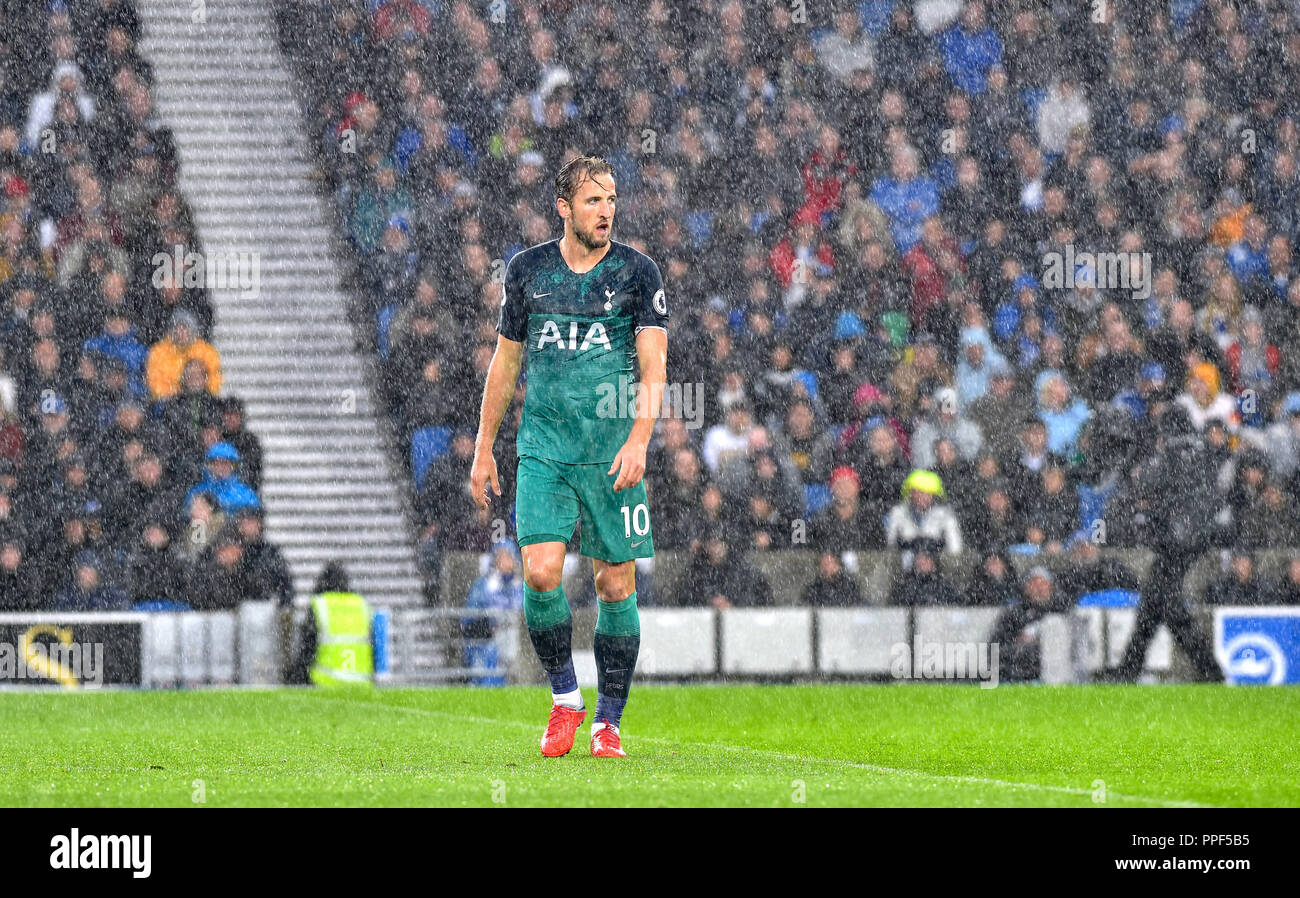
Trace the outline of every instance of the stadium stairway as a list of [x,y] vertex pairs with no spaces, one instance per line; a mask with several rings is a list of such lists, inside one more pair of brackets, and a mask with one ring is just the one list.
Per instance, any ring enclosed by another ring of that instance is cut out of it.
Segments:
[[[267,508],[267,536],[284,550],[299,596],[307,594],[325,561],[343,562],[356,589],[378,604],[409,604],[421,601],[422,593],[406,500],[374,403],[368,357],[358,352],[326,211],[313,182],[305,128],[286,63],[277,47],[270,5],[260,0],[214,0],[196,5],[187,0],[139,0],[145,35],[141,51],[155,67],[157,113],[174,132],[181,163],[180,185],[194,210],[199,237],[209,260],[256,252],[261,286],[255,291],[208,283],[216,311],[214,341],[224,360],[224,392],[246,400],[248,424],[265,447],[263,498]],[[207,21],[194,22],[197,9]]]

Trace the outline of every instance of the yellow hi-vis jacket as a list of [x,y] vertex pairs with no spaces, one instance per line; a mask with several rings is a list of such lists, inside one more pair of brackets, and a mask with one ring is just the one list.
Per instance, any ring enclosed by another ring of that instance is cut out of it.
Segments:
[[352,593],[330,592],[314,596],[311,603],[317,634],[317,644],[315,660],[310,672],[310,681],[319,686],[369,686],[373,684],[374,669],[371,636],[371,608],[362,596]]

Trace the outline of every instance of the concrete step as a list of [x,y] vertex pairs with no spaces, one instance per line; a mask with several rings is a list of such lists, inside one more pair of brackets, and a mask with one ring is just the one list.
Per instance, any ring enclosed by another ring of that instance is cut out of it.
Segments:
[[221,179],[238,179],[252,189],[259,183],[281,181],[286,178],[306,178],[312,169],[306,162],[295,160],[275,160],[273,164],[261,167],[217,160],[196,162],[191,164],[184,157],[186,177],[211,181]]
[[277,421],[294,420],[327,422],[337,420],[349,420],[356,417],[374,417],[362,407],[372,403],[368,392],[358,391],[354,398],[357,408],[350,412],[351,402],[344,403],[337,397],[332,397],[327,401],[303,401],[292,404],[272,402],[268,404],[255,400],[251,400],[245,395],[241,395],[245,402],[250,420],[256,419],[262,421],[273,419]]
[[236,288],[210,290],[218,314],[214,340],[223,357],[226,391],[245,400],[249,427],[262,441],[268,538],[283,548],[297,591],[306,594],[325,562],[342,561],[356,588],[374,601],[399,606],[423,601],[408,515],[406,473],[391,455],[370,387],[372,364],[359,353],[335,250],[338,245],[337,212],[320,194],[319,176],[296,99],[294,77],[278,53],[271,10],[263,0],[223,0],[206,4],[207,22],[192,24],[189,0],[137,0],[146,30],[141,50],[156,68],[158,113],[175,132],[181,163],[180,185],[193,207],[201,245],[208,252],[257,252],[259,284],[256,295],[245,296]]
[[293,481],[279,482],[268,481],[263,484],[262,493],[264,497],[272,497],[286,501],[308,498],[328,498],[335,501],[346,500],[349,504],[355,500],[375,494],[371,485],[367,483],[330,482],[320,483],[308,483],[295,478]]

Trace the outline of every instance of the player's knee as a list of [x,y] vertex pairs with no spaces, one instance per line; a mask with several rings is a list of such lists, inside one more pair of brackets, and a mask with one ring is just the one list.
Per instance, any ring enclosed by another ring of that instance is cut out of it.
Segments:
[[599,600],[607,602],[620,602],[626,600],[635,590],[634,569],[625,570],[619,569],[607,568],[595,573],[595,587]]
[[559,587],[562,582],[562,564],[537,563],[531,564],[525,563],[524,579],[529,588],[538,592],[549,592]]

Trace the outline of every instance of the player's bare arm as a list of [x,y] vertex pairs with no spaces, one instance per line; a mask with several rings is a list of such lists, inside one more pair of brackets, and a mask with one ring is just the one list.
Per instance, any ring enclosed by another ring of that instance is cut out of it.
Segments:
[[487,375],[481,406],[479,423],[470,475],[471,493],[477,506],[485,511],[491,502],[486,490],[489,483],[497,496],[502,495],[493,451],[493,445],[501,423],[512,399],[522,366],[523,343],[498,335],[497,344]]
[[647,449],[659,413],[666,380],[666,357],[667,335],[665,330],[658,328],[643,328],[636,336],[636,343],[641,386],[637,395],[636,418],[628,438],[618,452],[608,473],[619,472],[613,488],[616,492],[640,484],[645,472]]

